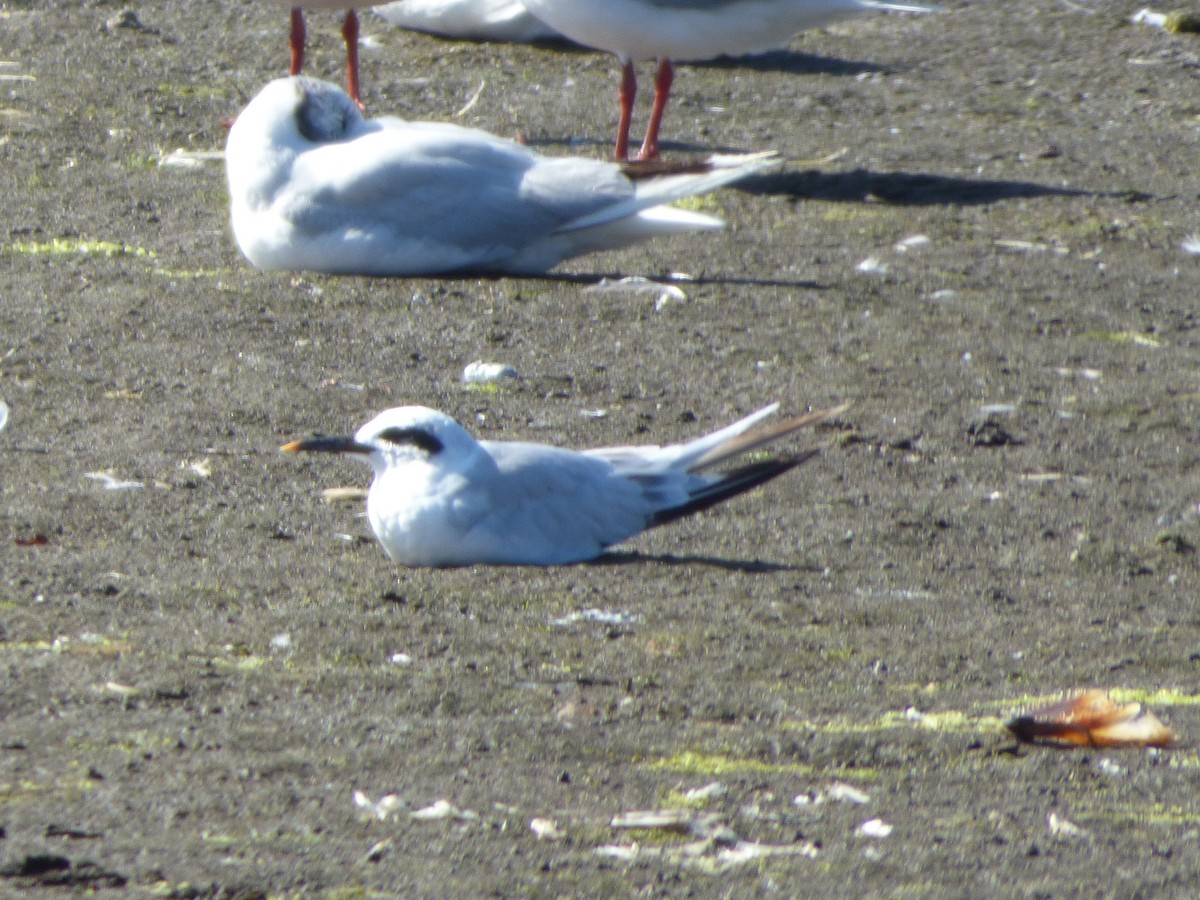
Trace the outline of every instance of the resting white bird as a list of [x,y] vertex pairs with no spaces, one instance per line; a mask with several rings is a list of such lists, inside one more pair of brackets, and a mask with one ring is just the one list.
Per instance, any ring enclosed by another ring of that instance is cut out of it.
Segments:
[[720,157],[662,172],[665,167],[616,164],[580,158],[547,158],[515,142],[459,126],[384,118],[364,120],[352,100],[334,85],[300,76],[270,82],[239,115],[229,132],[226,155],[233,233],[244,255],[259,268],[350,274],[406,276],[464,272],[537,274],[572,256],[626,246],[655,236],[721,228],[721,219],[664,205],[692,195],[708,192],[779,163],[775,153]]
[[561,38],[556,31],[531,14],[520,0],[400,0],[377,7],[376,13],[388,21],[403,28],[450,38],[487,41],[529,42]]
[[681,445],[602,448],[578,452],[540,444],[476,440],[447,414],[413,405],[386,410],[360,428],[353,437],[321,437],[291,442],[280,448],[286,452],[328,452],[348,454],[367,462],[375,472],[367,500],[367,515],[376,536],[392,560],[407,566],[457,566],[479,564],[544,565],[570,564],[595,558],[612,544],[714,505],[776,477],[814,456],[817,451],[758,460],[722,473],[705,474],[705,470],[844,411],[846,404],[802,415],[756,431],[751,429],[779,408],[773,404],[717,431]]
[[267,0],[278,6],[285,6],[291,8],[291,24],[289,38],[290,56],[289,75],[299,75],[303,68],[306,33],[303,9],[345,9],[342,33],[345,44],[347,59],[347,90],[359,109],[364,108],[361,99],[359,82],[358,49],[360,25],[356,10],[377,5],[384,0]]
[[932,7],[887,0],[523,0],[528,10],[572,41],[618,55],[623,67],[619,93],[620,113],[615,153],[617,159],[627,158],[630,124],[637,87],[633,63],[638,60],[657,59],[659,63],[655,81],[655,97],[639,159],[658,157],[659,130],[673,80],[672,60],[705,60],[723,56],[737,56],[781,47],[796,33],[879,10],[930,12]]

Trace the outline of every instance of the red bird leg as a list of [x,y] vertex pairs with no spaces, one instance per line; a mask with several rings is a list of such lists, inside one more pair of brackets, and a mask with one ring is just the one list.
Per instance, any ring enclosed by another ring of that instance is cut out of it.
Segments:
[[659,158],[658,140],[660,127],[673,81],[673,68],[669,59],[665,57],[660,60],[655,79],[655,93],[651,113],[642,147],[638,155],[639,160]]
[[347,61],[347,92],[361,110],[366,110],[360,96],[358,56],[359,26],[358,17],[354,9],[348,9],[345,14],[342,32],[346,47]]
[[619,162],[628,159],[628,141],[631,124],[633,107],[637,92],[636,76],[633,61],[629,60],[624,62],[618,96],[619,100],[620,112],[617,137],[614,156]]
[[289,74],[295,76],[300,74],[303,66],[304,49],[306,40],[305,25],[302,8],[296,7],[291,10],[291,25],[289,38],[290,56]]

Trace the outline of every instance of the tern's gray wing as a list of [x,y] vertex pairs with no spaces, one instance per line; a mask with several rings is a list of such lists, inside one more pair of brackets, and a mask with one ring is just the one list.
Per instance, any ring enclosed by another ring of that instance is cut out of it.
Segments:
[[480,442],[496,461],[499,477],[490,482],[487,506],[491,510],[475,526],[502,538],[511,554],[520,546],[527,548],[524,561],[547,564],[593,558],[608,546],[641,532],[650,524],[654,510],[639,485],[616,474],[611,466],[603,461],[574,452],[541,445],[503,442]]

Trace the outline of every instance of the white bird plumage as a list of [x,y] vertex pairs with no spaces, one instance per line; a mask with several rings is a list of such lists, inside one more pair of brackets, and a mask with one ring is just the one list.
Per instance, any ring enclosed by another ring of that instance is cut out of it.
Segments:
[[376,13],[390,22],[403,28],[450,38],[489,41],[527,42],[559,38],[558,33],[531,14],[520,0],[401,0],[377,7]]
[[271,81],[240,114],[229,131],[226,156],[233,234],[249,261],[262,269],[398,276],[470,271],[536,275],[576,255],[627,246],[656,236],[723,227],[720,219],[666,205],[686,197],[708,192],[780,163],[775,153],[720,156],[673,171],[649,174],[595,159],[543,157],[525,146],[480,131],[442,123],[409,122],[393,118],[364,119],[351,99],[335,85],[301,76]]
[[282,450],[345,453],[365,460],[375,471],[367,502],[367,515],[376,536],[392,560],[407,566],[516,565],[557,565],[592,560],[608,547],[653,527],[702,510],[772,479],[812,457],[817,451],[760,460],[728,471],[708,474],[704,470],[842,412],[846,405],[816,411],[756,430],[755,426],[778,409],[774,403],[726,427],[686,443],[664,446],[631,446],[575,451],[534,443],[477,441],[451,417],[426,407],[411,406],[388,409],[360,428],[353,437],[321,437],[290,442]]
[[655,81],[655,98],[640,158],[657,157],[659,130],[673,79],[671,60],[695,61],[760,52],[781,47],[796,33],[881,10],[928,12],[932,7],[888,0],[602,0],[522,0],[532,13],[572,41],[617,55],[623,65],[616,157],[623,160],[627,153],[631,113],[637,89],[633,61],[657,58],[659,65]]

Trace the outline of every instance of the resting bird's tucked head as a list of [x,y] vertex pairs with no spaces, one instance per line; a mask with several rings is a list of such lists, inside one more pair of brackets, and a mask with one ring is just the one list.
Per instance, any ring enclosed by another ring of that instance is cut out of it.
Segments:
[[443,123],[411,122],[388,116],[364,120],[351,98],[337,86],[300,76],[271,82],[248,104],[230,129],[225,153],[233,234],[243,254],[258,268],[378,276],[435,275],[455,272],[537,274],[573,256],[625,247],[660,236],[719,229],[723,223],[714,217],[671,206],[674,202],[709,192],[782,163],[774,152],[709,157],[704,163],[633,180],[612,164],[584,158],[545,157],[522,145],[478,130]]
[[296,127],[301,136],[315,143],[330,143],[346,139],[355,125],[363,121],[360,111],[348,95],[329,83],[304,77],[291,78],[297,99],[294,115]]

